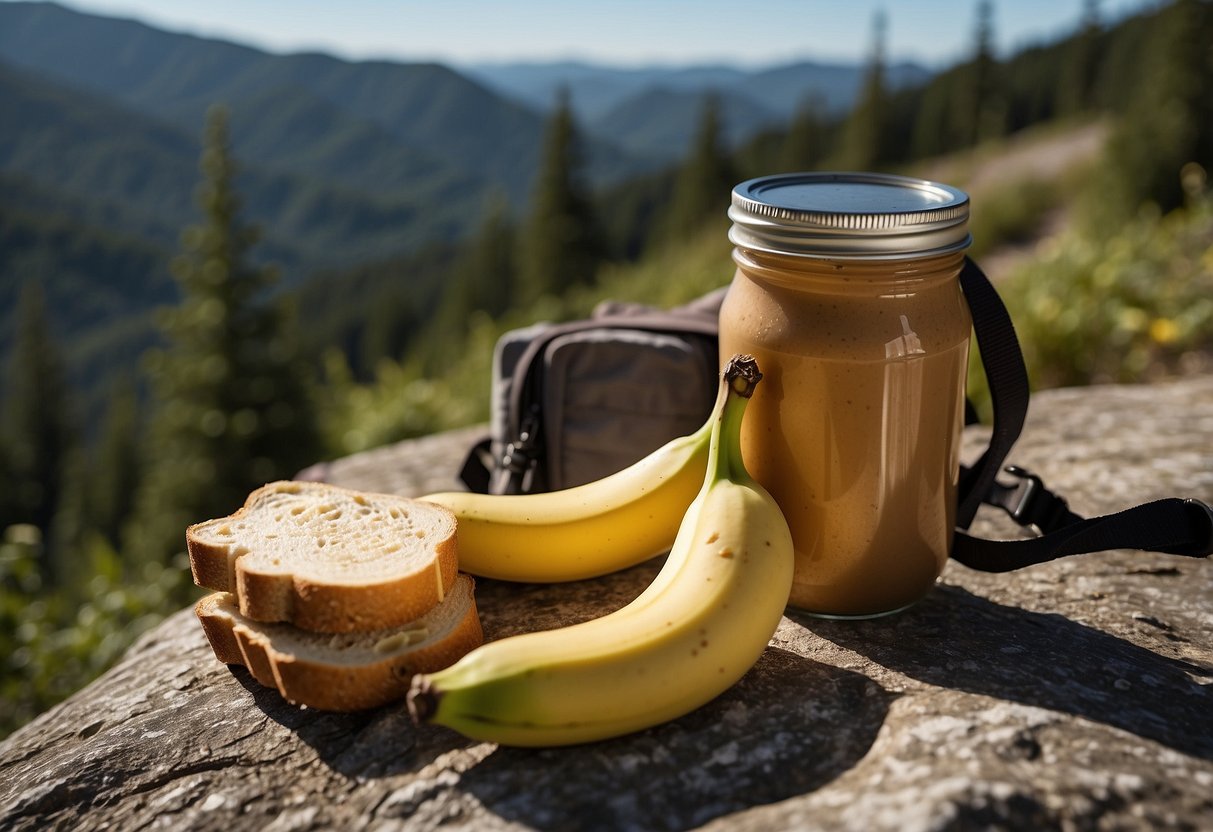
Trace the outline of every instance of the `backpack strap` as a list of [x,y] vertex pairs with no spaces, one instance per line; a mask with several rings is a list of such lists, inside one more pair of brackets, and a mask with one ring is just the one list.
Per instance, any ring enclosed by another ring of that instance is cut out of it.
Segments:
[[[1010,317],[989,280],[973,261],[967,258],[959,278],[971,310],[975,333],[995,410],[990,445],[972,467],[962,468],[958,492],[957,528],[951,557],[971,568],[992,572],[1008,571],[1070,555],[1126,548],[1197,557],[1213,554],[1213,509],[1199,500],[1170,498],[1139,505],[1111,515],[1087,519],[1071,511],[1065,500],[1049,490],[1038,476],[1014,465],[1004,469],[1018,481],[1012,486],[997,481],[999,470],[1022,429],[1027,412],[1029,389],[1026,368]],[[982,501],[1000,507],[1021,525],[1037,528],[1042,534],[1026,540],[994,541],[970,536],[966,531]]]

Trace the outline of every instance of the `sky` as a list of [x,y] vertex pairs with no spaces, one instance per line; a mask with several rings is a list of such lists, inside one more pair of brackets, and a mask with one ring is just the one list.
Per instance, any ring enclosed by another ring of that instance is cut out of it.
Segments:
[[[320,50],[349,59],[435,60],[450,64],[576,59],[618,66],[658,64],[723,63],[760,68],[796,60],[863,61],[872,48],[872,21],[880,9],[887,15],[887,54],[890,60],[910,59],[937,68],[966,57],[973,38],[978,0],[670,0],[598,0],[591,2],[540,0],[296,0],[290,3],[262,0],[63,0],[64,4],[82,11],[138,19],[161,28],[227,39],[280,52]],[[1034,42],[1055,39],[1077,26],[1087,0],[993,0],[995,47],[1003,56]],[[1098,7],[1104,19],[1115,19],[1153,4],[1158,0],[1099,0]]]

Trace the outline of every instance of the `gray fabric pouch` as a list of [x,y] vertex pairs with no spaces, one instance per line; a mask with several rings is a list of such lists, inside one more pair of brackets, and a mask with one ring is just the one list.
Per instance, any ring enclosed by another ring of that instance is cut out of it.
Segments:
[[723,288],[681,308],[662,310],[635,304],[602,303],[588,320],[559,324],[539,324],[507,333],[496,344],[493,367],[490,433],[471,450],[460,476],[471,490],[496,494],[552,491],[592,481],[627,467],[671,439],[693,432],[705,422],[716,396],[718,379],[717,322]]

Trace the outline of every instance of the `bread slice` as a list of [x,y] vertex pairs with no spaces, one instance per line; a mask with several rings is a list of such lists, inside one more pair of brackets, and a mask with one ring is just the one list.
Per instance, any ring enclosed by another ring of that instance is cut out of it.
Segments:
[[241,615],[230,593],[210,593],[196,604],[195,609],[216,657],[224,663],[245,665],[260,684],[276,689],[287,701],[323,710],[350,711],[376,707],[405,698],[412,675],[445,668],[482,642],[482,632],[474,600],[473,581],[468,575],[460,575],[445,600],[415,621],[393,628],[366,633],[344,634],[322,634],[307,632],[288,624],[256,622]]
[[330,634],[386,629],[417,619],[445,598],[457,576],[456,517],[440,506],[392,495],[364,493],[321,483],[280,481],[258,488],[235,514],[188,527],[186,535],[193,577],[198,586],[234,594],[242,617],[263,622],[289,622],[305,630]]

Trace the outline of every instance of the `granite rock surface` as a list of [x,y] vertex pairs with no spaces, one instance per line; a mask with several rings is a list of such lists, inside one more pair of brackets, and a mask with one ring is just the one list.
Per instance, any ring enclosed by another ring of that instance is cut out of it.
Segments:
[[[566,749],[519,750],[472,742],[440,727],[413,727],[402,706],[343,716],[292,707],[243,670],[216,662],[191,611],[180,612],[149,633],[108,674],[0,743],[0,829],[332,829],[898,829],[1197,829],[1213,827],[1213,562],[1151,553],[1115,551],[1074,557],[1007,574],[983,574],[952,563],[929,597],[898,616],[863,622],[823,621],[789,612],[761,660],[741,682],[715,701],[680,720],[622,739]],[[1039,393],[1011,460],[1037,472],[1082,514],[1106,513],[1159,496],[1181,495],[1213,502],[1213,376],[1144,387],[1102,387]],[[477,593],[487,639],[582,620],[620,606],[639,593],[660,565],[655,561],[607,578],[549,587],[480,581]],[[473,430],[396,445],[326,466],[328,479],[359,488],[417,493],[448,487]],[[974,531],[1003,538],[1022,534],[1006,518],[983,510]],[[968,459],[982,444],[980,428],[965,438]]]

